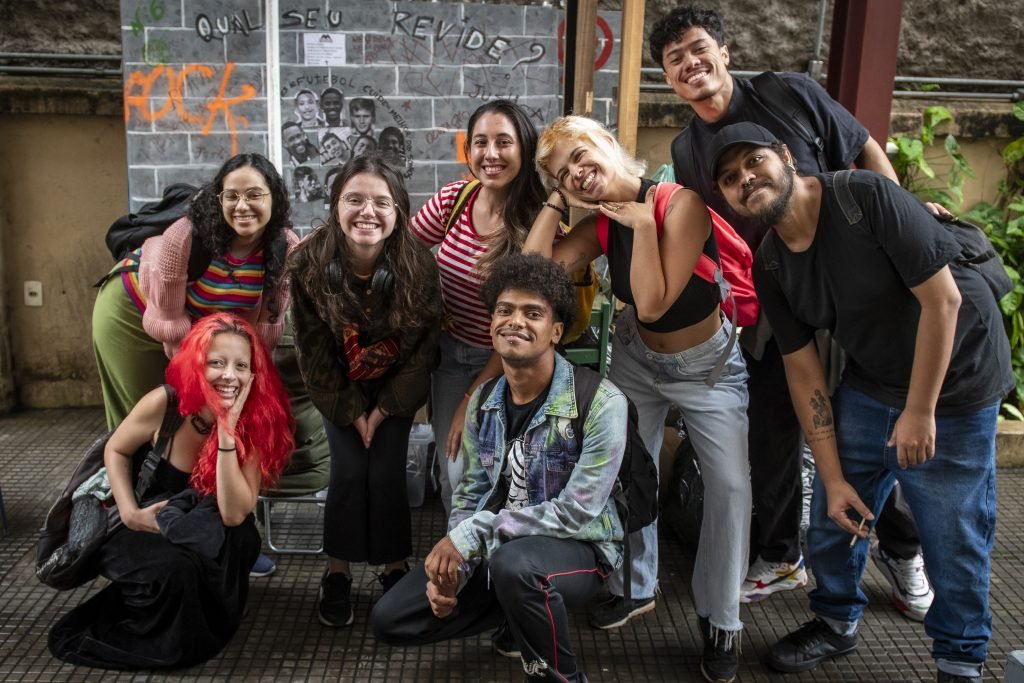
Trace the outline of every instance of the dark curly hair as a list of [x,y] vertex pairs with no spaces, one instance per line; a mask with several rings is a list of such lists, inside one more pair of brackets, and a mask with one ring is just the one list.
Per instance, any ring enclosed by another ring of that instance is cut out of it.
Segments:
[[[334,331],[339,331],[347,321],[360,321],[362,329],[390,334],[412,327],[418,327],[439,317],[438,279],[431,254],[413,237],[409,228],[410,202],[403,178],[377,152],[350,159],[331,181],[329,218],[296,247],[288,263],[293,283],[304,288],[316,307],[319,315]],[[335,260],[340,260],[342,273],[353,273],[350,251],[338,217],[337,209],[344,188],[353,177],[364,173],[378,176],[385,181],[395,205],[395,228],[385,241],[382,257],[393,278],[394,283],[387,319],[370,321],[363,310],[362,299],[355,291],[361,287],[352,277],[331,278],[328,272],[338,270],[328,265]]]
[[518,104],[506,99],[497,99],[482,104],[471,115],[467,123],[466,154],[468,158],[474,130],[479,119],[486,113],[499,114],[508,119],[516,133],[521,152],[521,167],[519,173],[509,186],[509,191],[501,214],[505,229],[495,232],[489,240],[488,250],[477,262],[477,269],[485,274],[496,259],[509,254],[520,252],[538,211],[548,197],[542,181],[533,163],[537,152],[538,134],[525,111]]
[[232,172],[244,167],[251,167],[262,175],[271,193],[272,209],[270,217],[261,238],[261,246],[264,257],[264,276],[262,297],[267,303],[271,322],[276,322],[279,316],[277,291],[284,286],[285,258],[287,251],[286,230],[290,228],[290,204],[286,185],[274,165],[262,155],[254,153],[243,153],[230,158],[220,169],[212,181],[203,187],[193,198],[188,214],[193,226],[193,233],[211,254],[221,256],[227,253],[236,234],[224,219],[222,208],[217,195],[222,191],[225,177]]
[[490,314],[494,312],[498,298],[503,291],[516,290],[533,293],[546,300],[551,307],[555,321],[563,323],[565,329],[571,328],[576,319],[577,307],[577,297],[574,284],[561,266],[537,253],[507,255],[496,260],[492,266],[488,277],[481,289],[481,296]]
[[679,6],[655,22],[650,33],[649,42],[650,58],[664,69],[662,58],[663,51],[666,46],[680,39],[687,30],[694,27],[704,29],[716,42],[720,46],[725,45],[725,25],[723,20],[717,12],[710,9],[692,6]]

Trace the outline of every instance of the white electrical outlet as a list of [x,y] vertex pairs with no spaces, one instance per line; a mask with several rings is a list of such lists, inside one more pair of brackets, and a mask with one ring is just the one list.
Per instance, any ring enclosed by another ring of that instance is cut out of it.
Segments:
[[26,306],[39,307],[43,306],[43,286],[41,281],[24,281],[24,302]]

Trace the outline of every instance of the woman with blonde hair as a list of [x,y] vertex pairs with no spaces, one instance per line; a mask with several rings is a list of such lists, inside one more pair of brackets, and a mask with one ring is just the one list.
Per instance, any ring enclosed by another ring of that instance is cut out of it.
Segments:
[[[536,164],[553,186],[530,232],[525,248],[553,258],[570,273],[606,252],[612,291],[626,306],[616,323],[609,377],[637,407],[640,434],[650,453],[659,454],[668,410],[678,406],[699,459],[705,487],[704,518],[693,577],[694,602],[705,644],[701,668],[709,681],[732,680],[736,672],[740,630],[738,590],[746,573],[751,501],[746,433],[747,373],[728,320],[720,313],[720,287],[694,273],[702,253],[717,262],[718,250],[708,209],[696,194],[673,184],[658,184],[641,177],[644,170],[599,123],[580,116],[563,116],[548,126],[539,139]],[[590,622],[600,628],[615,628],[654,608],[658,562],[657,527],[653,524],[631,535],[631,600],[624,599],[621,570],[610,579],[611,599],[592,608]],[[592,210],[563,240],[552,246],[560,216],[569,205]]]

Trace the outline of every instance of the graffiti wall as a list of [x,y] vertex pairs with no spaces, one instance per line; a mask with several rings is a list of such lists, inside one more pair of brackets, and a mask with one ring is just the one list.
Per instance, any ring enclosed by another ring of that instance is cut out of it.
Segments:
[[[540,128],[560,113],[564,25],[562,10],[545,6],[430,2],[330,1],[326,3],[278,0],[274,22],[266,22],[269,3],[258,0],[121,0],[125,69],[125,101],[132,208],[159,196],[166,184],[182,181],[202,183],[233,153],[249,151],[278,155],[281,170],[292,193],[294,221],[302,233],[325,213],[325,200],[334,170],[353,156],[379,149],[405,177],[415,210],[444,183],[466,175],[463,152],[465,124],[473,110],[483,102],[504,96],[516,100]],[[619,12],[601,13],[597,27],[595,117],[608,125],[614,121],[613,95],[617,82]],[[278,83],[279,118],[271,131],[267,81]],[[268,23],[276,24],[277,54],[267,59]]]

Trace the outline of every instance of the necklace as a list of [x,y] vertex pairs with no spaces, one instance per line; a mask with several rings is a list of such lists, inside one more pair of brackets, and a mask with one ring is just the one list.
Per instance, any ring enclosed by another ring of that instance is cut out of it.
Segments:
[[212,424],[206,422],[200,415],[196,414],[190,417],[190,421],[194,429],[201,435],[209,435],[212,430]]

